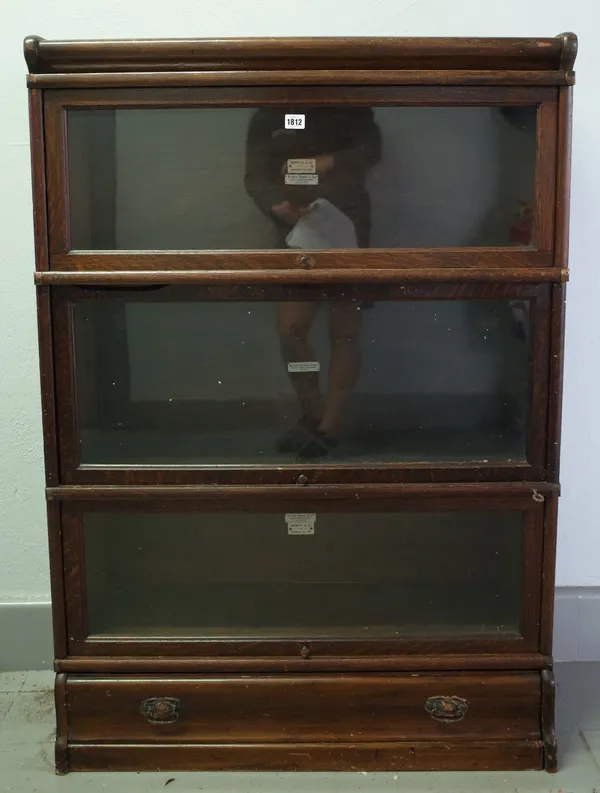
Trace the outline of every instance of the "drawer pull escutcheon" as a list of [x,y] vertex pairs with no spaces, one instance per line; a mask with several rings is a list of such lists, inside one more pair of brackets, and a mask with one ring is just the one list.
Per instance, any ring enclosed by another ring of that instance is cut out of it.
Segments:
[[180,700],[176,698],[162,697],[156,697],[143,700],[140,706],[140,711],[150,724],[170,724],[175,722],[179,719],[179,715]]
[[466,699],[456,696],[434,696],[428,698],[425,702],[425,709],[430,715],[434,719],[441,722],[451,723],[461,721],[466,715],[468,708],[468,704]]

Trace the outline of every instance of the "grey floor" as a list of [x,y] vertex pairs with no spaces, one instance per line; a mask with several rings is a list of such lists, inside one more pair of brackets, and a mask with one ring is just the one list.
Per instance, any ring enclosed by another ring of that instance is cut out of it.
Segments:
[[0,791],[15,791],[19,793],[60,793],[64,791],[131,793],[162,790],[168,785],[169,793],[210,792],[215,791],[277,793],[297,792],[306,793],[365,793],[383,791],[434,791],[454,793],[506,792],[511,793],[600,793],[600,663],[557,664],[556,674],[558,686],[557,724],[559,741],[559,773],[552,776],[543,772],[449,773],[288,773],[152,773],[74,774],[57,778],[53,768],[53,720],[52,673],[46,672],[0,673]]

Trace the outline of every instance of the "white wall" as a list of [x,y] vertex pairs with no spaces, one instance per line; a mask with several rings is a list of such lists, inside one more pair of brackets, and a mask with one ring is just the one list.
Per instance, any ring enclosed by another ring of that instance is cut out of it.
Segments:
[[0,187],[0,237],[3,259],[0,265],[0,600],[31,600],[48,598],[41,435],[36,343],[34,290],[32,284],[33,258],[25,70],[21,43],[24,36],[34,32],[49,38],[334,35],[549,36],[571,29],[580,35],[574,133],[570,307],[568,318],[563,461],[558,577],[558,585],[600,586],[600,536],[595,499],[600,456],[600,413],[598,407],[600,380],[600,276],[596,245],[600,194],[600,105],[597,100],[600,66],[595,49],[600,20],[599,0],[505,0],[495,3],[476,0],[380,0],[370,3],[346,0],[308,0],[294,4],[271,0],[251,4],[243,0],[222,0],[218,3],[173,1],[150,12],[147,2],[109,3],[104,0],[62,0],[22,3],[1,0],[0,15],[3,25],[3,46],[0,52]]

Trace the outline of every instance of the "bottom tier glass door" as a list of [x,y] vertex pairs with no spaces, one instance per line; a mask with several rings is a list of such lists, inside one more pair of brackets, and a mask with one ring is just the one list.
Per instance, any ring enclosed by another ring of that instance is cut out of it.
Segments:
[[80,639],[91,638],[96,642],[125,636],[151,642],[153,638],[180,640],[374,639],[397,640],[523,639],[524,602],[531,604],[531,571],[526,572],[526,546],[533,547],[535,524],[524,509],[470,509],[398,511],[371,511],[342,509],[333,513],[307,501],[302,511],[196,511],[191,507],[171,512],[159,507],[92,509],[72,512],[66,524],[76,527],[67,542],[67,556],[84,555],[80,594],[75,583],[68,595],[75,624],[80,619]]

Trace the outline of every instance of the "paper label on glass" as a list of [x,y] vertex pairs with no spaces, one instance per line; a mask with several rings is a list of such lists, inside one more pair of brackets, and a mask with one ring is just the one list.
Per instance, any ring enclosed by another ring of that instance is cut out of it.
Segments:
[[319,178],[318,174],[306,173],[289,173],[285,175],[285,185],[319,185]]
[[312,174],[316,173],[316,159],[312,158],[300,158],[296,159],[287,159],[287,174]]
[[285,129],[305,129],[305,114],[285,114]]
[[320,362],[316,361],[309,361],[307,362],[288,362],[287,367],[288,372],[293,373],[318,372],[320,371]]
[[316,513],[286,513],[285,518],[289,535],[311,535],[315,533]]

